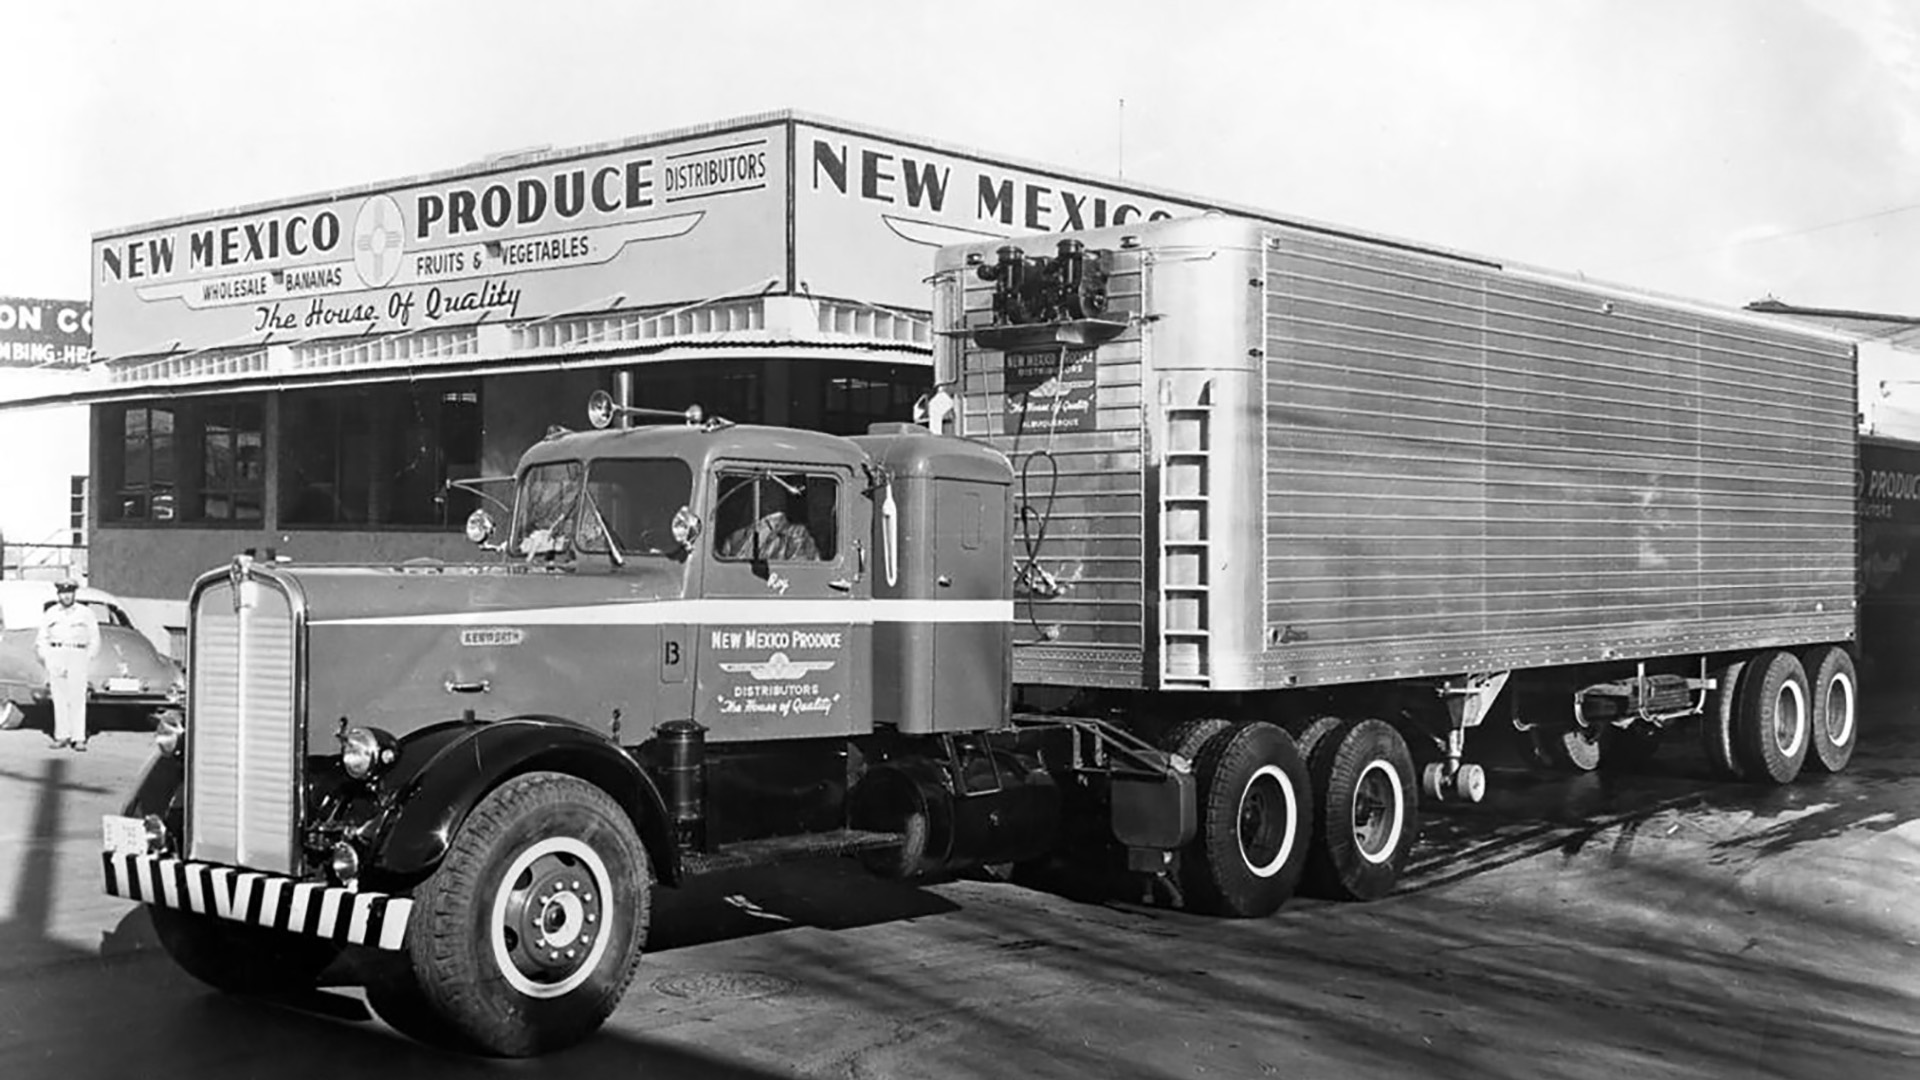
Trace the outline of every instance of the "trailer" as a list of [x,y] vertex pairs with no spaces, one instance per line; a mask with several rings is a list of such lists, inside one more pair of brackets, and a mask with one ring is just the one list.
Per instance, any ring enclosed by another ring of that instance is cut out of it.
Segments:
[[476,561],[327,566],[243,555],[199,578],[189,597],[189,705],[124,810],[104,821],[106,891],[148,904],[162,945],[189,973],[228,992],[279,993],[308,988],[345,948],[360,949],[372,1007],[402,1031],[499,1055],[541,1054],[588,1037],[612,1010],[642,961],[653,889],[707,872],[824,855],[855,855],[876,873],[909,879],[1046,862],[1139,880],[1173,903],[1224,917],[1264,917],[1301,889],[1360,901],[1390,893],[1419,834],[1419,798],[1479,798],[1485,772],[1467,758],[1467,733],[1502,709],[1554,763],[1585,769],[1646,754],[1666,730],[1696,717],[1717,770],[1785,784],[1808,762],[1843,768],[1855,733],[1852,352],[1842,342],[1749,317],[1605,290],[1470,259],[1271,223],[1211,217],[942,251],[935,270],[941,387],[923,417],[844,438],[593,397],[588,432],[557,428],[522,455],[508,496],[468,520]]
[[[1007,452],[1017,472],[1016,683],[1154,694],[1217,712],[1223,695],[1308,732],[1320,714],[1388,717],[1439,752],[1422,777],[1429,796],[1478,798],[1485,771],[1461,760],[1465,736],[1503,695],[1543,761],[1579,770],[1641,758],[1678,719],[1724,713],[1706,742],[1717,770],[1790,781],[1810,745],[1817,765],[1843,764],[1854,740],[1854,347],[1839,335],[1478,260],[1316,231],[1216,216],[1133,229],[948,248],[940,258],[938,383],[952,399],[950,430]],[[1047,299],[1102,278],[1098,311]],[[1760,660],[1749,681],[1779,691],[1739,705],[1736,689],[1748,660]],[[1761,712],[1781,713],[1781,740],[1762,738]]]

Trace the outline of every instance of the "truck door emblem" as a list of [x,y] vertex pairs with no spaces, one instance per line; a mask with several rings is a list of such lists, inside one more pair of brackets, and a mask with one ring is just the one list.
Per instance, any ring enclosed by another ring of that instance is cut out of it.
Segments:
[[835,666],[836,661],[793,661],[783,652],[774,652],[765,662],[749,663],[735,662],[718,664],[721,670],[731,673],[746,673],[757,681],[779,680],[783,681],[801,678],[811,673],[827,671]]
[[517,627],[483,627],[463,629],[460,634],[460,644],[464,647],[517,646],[524,642],[526,634],[525,630]]
[[776,572],[770,572],[767,581],[769,589],[783,595],[787,592],[791,585],[790,580],[781,576]]

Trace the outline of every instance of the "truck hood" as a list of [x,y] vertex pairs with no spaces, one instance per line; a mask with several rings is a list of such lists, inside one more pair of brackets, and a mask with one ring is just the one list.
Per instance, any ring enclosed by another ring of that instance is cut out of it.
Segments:
[[607,605],[679,598],[683,592],[685,576],[683,563],[656,558],[630,560],[617,574],[530,571],[485,564],[455,564],[390,567],[335,566],[277,567],[277,572],[297,582],[305,598],[309,626],[342,623],[373,625],[417,622],[437,616],[465,615],[483,619],[487,613],[521,613],[533,609]]
[[685,565],[672,560],[634,558],[618,571],[570,573],[533,569],[449,564],[393,567],[273,566],[266,574],[296,586],[306,605],[306,690],[307,746],[331,747],[340,721],[383,728],[398,736],[461,716],[485,721],[520,716],[561,716],[611,734],[624,716],[630,733],[654,718],[662,685],[658,664],[662,619],[684,595]]

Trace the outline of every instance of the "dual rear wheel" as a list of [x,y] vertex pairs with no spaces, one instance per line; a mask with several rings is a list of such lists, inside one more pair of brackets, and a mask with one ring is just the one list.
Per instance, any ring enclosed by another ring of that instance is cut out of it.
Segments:
[[1824,645],[1800,652],[1770,651],[1726,665],[1715,673],[1717,683],[1702,722],[1702,747],[1712,772],[1721,779],[1745,779],[1774,784],[1789,784],[1805,767],[1824,772],[1840,772],[1850,762],[1858,737],[1858,675],[1850,653],[1838,645]]
[[1344,899],[1372,899],[1389,893],[1397,881],[1418,833],[1417,791],[1411,756],[1398,731],[1381,720],[1324,718],[1296,728],[1293,736],[1268,722],[1230,725],[1223,721],[1198,721],[1170,732],[1166,746],[1193,759],[1199,815],[1197,835],[1182,853],[1179,876],[1189,907],[1201,912],[1234,917],[1260,917],[1274,912],[1301,887],[1314,895]]

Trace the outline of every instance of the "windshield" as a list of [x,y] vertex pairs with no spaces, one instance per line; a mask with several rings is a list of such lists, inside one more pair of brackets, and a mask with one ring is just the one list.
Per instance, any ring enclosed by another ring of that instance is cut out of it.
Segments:
[[575,544],[581,552],[601,552],[620,557],[639,555],[672,556],[682,551],[671,530],[675,512],[691,502],[692,472],[685,462],[677,459],[597,459],[590,465],[587,481],[587,502],[578,524]]
[[530,468],[520,481],[514,530],[508,551],[528,557],[571,557],[571,540],[585,469],[579,462],[554,462]]

